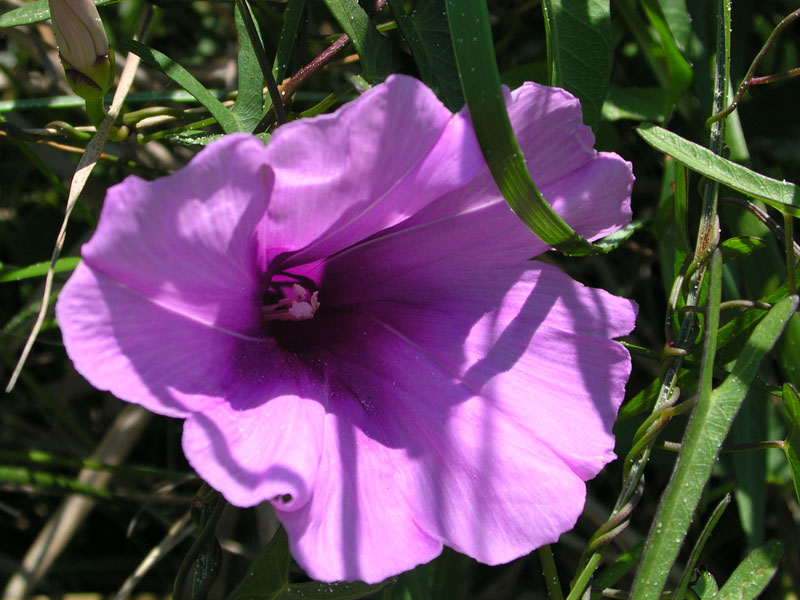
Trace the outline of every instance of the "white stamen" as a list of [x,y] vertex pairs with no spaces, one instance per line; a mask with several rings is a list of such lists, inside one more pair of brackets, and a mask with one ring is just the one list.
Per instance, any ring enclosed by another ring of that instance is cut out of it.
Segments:
[[313,292],[309,298],[308,294],[308,290],[299,284],[295,283],[292,288],[296,298],[284,298],[274,304],[263,306],[264,317],[266,321],[275,320],[289,320],[298,321],[311,319],[320,306],[318,298],[318,291]]

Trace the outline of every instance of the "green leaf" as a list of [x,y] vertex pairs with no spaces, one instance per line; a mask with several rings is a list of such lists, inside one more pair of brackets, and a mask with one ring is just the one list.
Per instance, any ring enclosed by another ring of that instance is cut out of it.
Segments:
[[255,50],[242,17],[239,5],[237,2],[234,6],[234,15],[239,47],[237,59],[238,77],[238,93],[232,111],[239,123],[240,131],[252,132],[261,120],[264,112],[263,91],[264,79]]
[[550,74],[550,84],[567,89],[580,99],[585,123],[596,132],[601,110],[610,81],[613,49],[609,0],[587,0],[581,3],[568,0],[544,0],[543,5],[546,25]]
[[284,529],[281,526],[275,534],[267,547],[250,566],[247,573],[241,582],[228,597],[228,600],[273,600],[281,597],[286,590],[288,581],[288,572],[291,559],[289,551],[288,538]]
[[359,56],[364,77],[371,82],[376,82],[382,80],[397,69],[398,61],[394,47],[389,39],[380,34],[373,25],[366,13],[360,6],[357,0],[325,0],[326,5],[336,20],[352,41]]
[[[23,267],[13,267],[6,265],[0,266],[0,283],[45,276],[50,266],[50,261],[46,261]],[[80,257],[62,257],[55,263],[54,270],[56,273],[74,270],[81,261]]]
[[506,109],[494,52],[487,6],[484,0],[447,0],[446,4],[451,35],[462,87],[478,142],[495,181],[508,204],[518,217],[544,242],[567,254],[582,255],[603,252],[599,248],[589,243],[573,231],[552,208],[537,189],[527,170],[523,154],[513,133]]
[[800,397],[794,387],[787,383],[783,384],[783,402],[784,412],[788,428],[788,434],[784,444],[784,449],[790,468],[794,485],[795,493],[800,502]]
[[665,20],[672,34],[672,38],[682,52],[686,50],[692,35],[692,19],[687,9],[685,0],[657,0],[658,5]]
[[211,114],[218,122],[225,133],[233,133],[241,130],[237,118],[213,95],[183,67],[162,53],[135,40],[122,40],[120,44],[121,48],[135,54],[141,58],[144,63],[160,71],[197,99]]
[[766,247],[766,243],[760,238],[752,236],[742,236],[725,239],[720,245],[720,250],[722,251],[723,259],[726,263],[747,255],[755,251]]
[[731,373],[715,391],[710,391],[710,371],[713,366],[713,340],[718,322],[718,312],[713,308],[719,304],[721,269],[714,266],[716,259],[712,259],[711,282],[709,286],[704,360],[699,398],[687,428],[682,448],[669,485],[663,497],[648,538],[648,543],[632,591],[632,597],[643,600],[659,599],[670,569],[675,560],[705,486],[709,478],[724,440],[762,360],[774,345],[797,306],[798,298],[794,296],[786,298],[775,305],[755,329],[745,345]]
[[718,593],[714,596],[714,600],[752,600],[758,597],[774,576],[783,555],[783,546],[778,540],[771,540],[751,552],[737,567]]
[[679,49],[671,30],[656,0],[641,0],[641,4],[651,25],[658,35],[667,69],[668,79],[668,92],[666,100],[666,114],[669,114],[679,98],[688,88],[692,82],[693,72],[690,65]]
[[409,46],[422,79],[448,108],[455,112],[463,106],[464,102],[450,36],[446,14],[443,10],[443,0],[421,0],[417,2],[410,16],[406,12],[402,0],[389,0],[389,4],[404,38]]
[[393,577],[383,582],[371,585],[361,582],[342,582],[329,584],[317,582],[312,582],[289,585],[283,593],[275,598],[282,600],[355,600],[372,595],[396,581]]
[[730,494],[726,494],[713,511],[696,542],[686,564],[680,581],[678,586],[673,593],[672,600],[683,600],[694,574],[698,562],[704,547],[712,532],[731,500]]
[[[50,16],[48,0],[37,0],[20,7],[6,12],[0,15],[0,28],[4,28],[35,23],[47,20]],[[122,0],[94,0],[96,7],[119,2]]]
[[275,56],[273,67],[273,75],[277,83],[280,84],[289,70],[289,65],[296,43],[299,38],[300,30],[302,24],[305,5],[305,0],[289,0],[283,14],[284,21],[279,40]]
[[702,600],[711,600],[718,592],[718,586],[714,577],[709,572],[702,571],[696,581],[689,588]]
[[723,158],[705,148],[656,125],[645,123],[637,127],[638,134],[650,145],[660,151],[670,155],[693,170],[709,178],[746,194],[763,200],[783,213],[800,217],[800,188],[789,182],[772,179]]
[[625,120],[648,121],[659,121],[663,120],[664,104],[664,90],[659,87],[621,87],[610,85],[601,112],[602,118],[609,121]]
[[640,541],[632,550],[623,553],[607,568],[594,577],[592,584],[594,587],[602,589],[612,587],[638,563],[644,548],[644,541]]

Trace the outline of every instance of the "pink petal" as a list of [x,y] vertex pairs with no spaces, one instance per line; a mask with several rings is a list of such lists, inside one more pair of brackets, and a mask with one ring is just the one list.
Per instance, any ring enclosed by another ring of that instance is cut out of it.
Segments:
[[296,250],[287,266],[310,262],[329,255],[403,220],[444,193],[462,186],[486,167],[479,153],[461,149],[475,138],[464,121],[455,118],[420,81],[396,74],[332,114],[286,124],[275,133],[267,149],[269,163],[275,170],[275,186],[268,213],[270,222],[270,245],[274,255],[287,250]]
[[295,381],[287,384],[285,374],[273,373],[261,380],[243,380],[234,385],[225,398],[221,398],[212,408],[198,411],[188,418],[184,425],[183,448],[187,459],[198,474],[215,489],[222,490],[227,500],[237,506],[253,506],[267,499],[284,497],[283,504],[288,507],[301,506],[307,503],[313,491],[325,437],[323,433],[324,407],[320,402],[301,395],[302,386]]
[[[526,250],[515,231],[518,224],[497,204],[483,210],[411,229],[407,227],[342,253],[327,262],[322,291],[333,290],[326,298],[329,305],[357,312],[385,329],[388,336],[362,324],[363,338],[353,336],[351,347],[340,344],[331,350],[357,397],[383,398],[371,417],[390,447],[402,446],[415,458],[410,465],[422,487],[408,497],[416,523],[433,537],[487,563],[505,562],[555,538],[573,525],[584,504],[583,481],[593,477],[614,457],[612,427],[630,370],[629,354],[611,338],[630,332],[636,312],[633,302],[576,283],[552,266],[524,260]],[[358,356],[370,356],[372,374],[384,383],[371,381],[369,372],[357,370]]]
[[305,399],[325,397],[304,376],[305,371],[270,340],[250,340],[179,315],[80,264],[60,295],[56,310],[65,346],[78,371],[95,387],[160,414],[187,418],[184,430],[184,454],[200,476],[215,488],[223,490],[228,501],[246,507],[276,496],[291,495],[293,503],[305,503],[312,491],[321,449],[324,406],[318,401]]
[[90,267],[168,309],[205,323],[245,333],[260,324],[257,299],[264,291],[263,263],[260,267],[257,229],[263,220],[269,198],[271,174],[265,162],[265,148],[258,139],[234,134],[204,149],[183,169],[167,177],[147,182],[132,176],[109,190],[96,233],[82,249],[83,258]]
[[[563,90],[528,83],[508,95],[508,109],[510,118],[533,179],[548,202],[578,233],[591,241],[614,232],[631,220],[630,197],[634,179],[630,163],[613,153],[597,153],[592,147],[594,139],[590,129],[582,124],[579,101]],[[413,228],[443,219],[458,217],[495,205],[501,207],[509,219],[499,219],[496,226],[506,232],[513,229],[517,247],[526,249],[527,257],[537,256],[550,248],[533,236],[525,226],[514,227],[511,220],[516,218],[507,206],[485,164],[480,173],[458,189],[449,192],[419,210],[410,218],[392,229]],[[448,132],[453,131],[461,152],[480,154],[469,120],[468,112],[464,109],[455,115],[448,126]],[[441,137],[443,143],[451,138],[447,133]]]

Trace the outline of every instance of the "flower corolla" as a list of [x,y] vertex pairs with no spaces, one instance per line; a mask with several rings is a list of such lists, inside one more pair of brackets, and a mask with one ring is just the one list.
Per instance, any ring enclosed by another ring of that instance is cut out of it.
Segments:
[[[553,541],[573,526],[585,503],[585,483],[614,458],[612,427],[630,370],[630,356],[614,339],[631,331],[637,308],[628,300],[579,284],[553,266],[529,259],[548,250],[508,209],[483,160],[466,110],[453,114],[418,80],[394,75],[334,113],[283,125],[265,146],[253,136],[230,135],[202,150],[183,170],[149,183],[133,176],[109,190],[96,233],[82,249],[83,260],[59,296],[57,315],[69,357],[91,385],[160,414],[184,419],[183,451],[197,473],[236,506],[250,506],[269,500],[288,533],[293,556],[315,579],[378,581],[436,557],[446,545],[488,564],[504,563]],[[596,152],[577,100],[562,90],[527,83],[507,96],[508,112],[535,182],[557,212],[581,234],[593,240],[616,230],[630,220],[631,165],[616,155]]]
[[110,89],[114,79],[114,66],[113,53],[110,52],[105,31],[97,9],[92,0],[48,0],[49,8],[60,59],[69,83],[74,92],[86,100],[100,98]]

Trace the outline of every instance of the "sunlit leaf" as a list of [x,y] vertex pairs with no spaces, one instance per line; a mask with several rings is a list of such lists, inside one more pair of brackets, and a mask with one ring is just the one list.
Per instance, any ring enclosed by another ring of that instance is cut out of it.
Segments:
[[580,99],[585,123],[596,131],[611,75],[613,49],[609,0],[588,0],[581,2],[566,0],[544,0],[543,5],[546,20],[550,74],[550,84],[566,89]]
[[783,554],[783,546],[778,540],[772,540],[753,550],[737,568],[715,596],[713,600],[752,600],[758,597],[774,576],[777,570]]
[[180,65],[162,53],[141,43],[134,40],[123,40],[120,44],[123,48],[139,56],[144,63],[160,71],[196,98],[211,114],[218,122],[225,133],[240,131],[240,125],[234,114],[203,86],[199,81]]
[[800,188],[790,182],[777,180],[767,177],[715,154],[709,150],[656,125],[645,123],[637,127],[637,132],[645,141],[656,149],[672,156],[693,170],[741,192],[763,200],[782,212],[795,216],[800,216]]
[[[45,277],[50,266],[50,261],[46,261],[23,267],[10,267],[6,265],[0,267],[0,282],[8,282],[37,277]],[[66,272],[74,270],[80,262],[80,257],[73,256],[60,258],[55,264],[54,268],[54,272]]]

